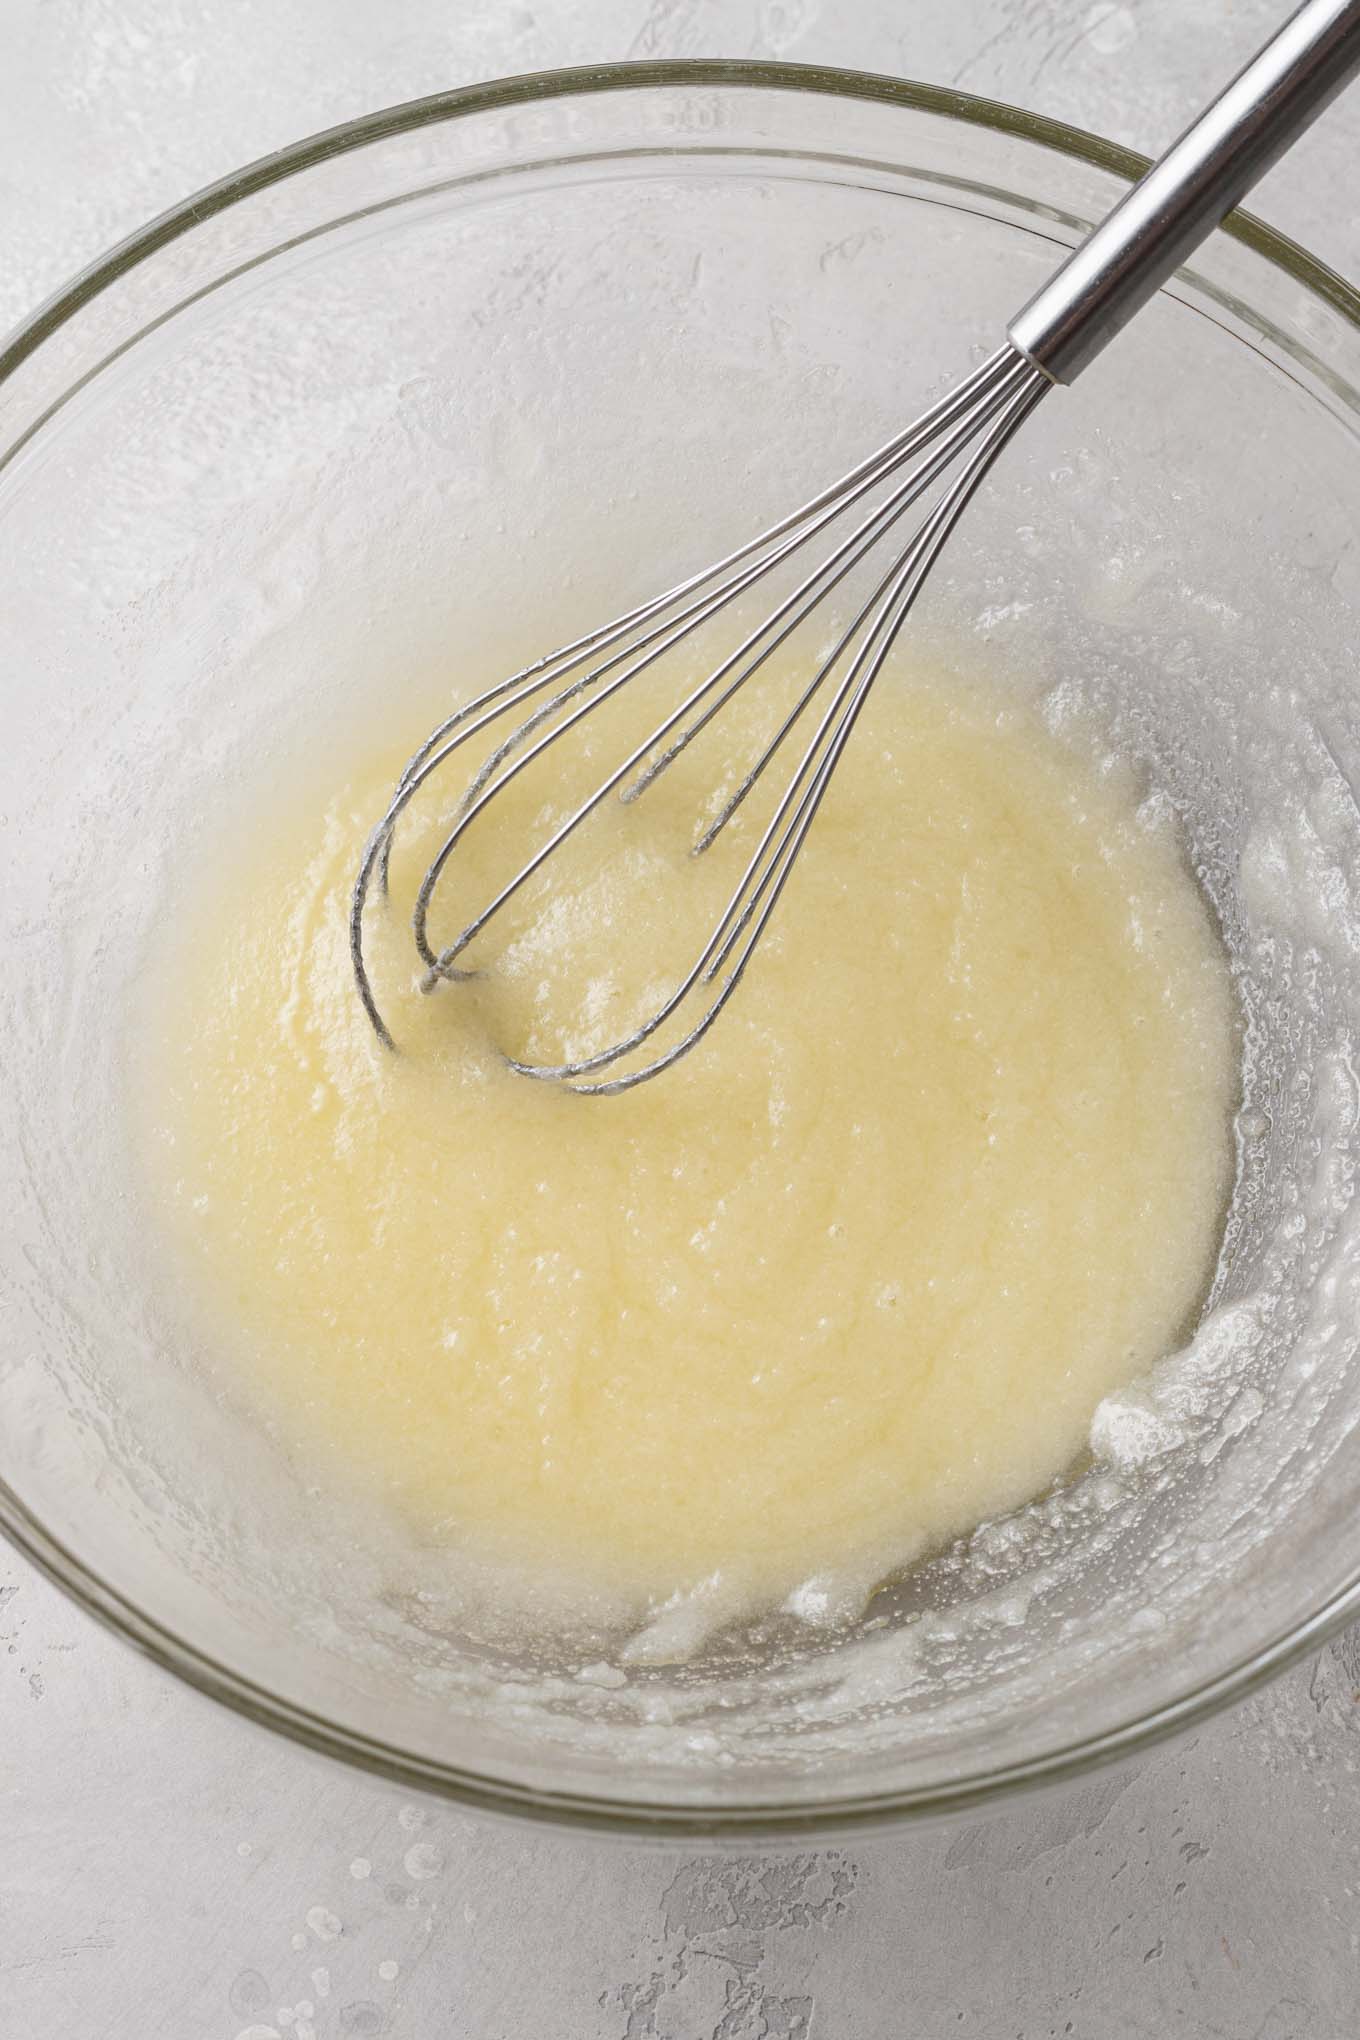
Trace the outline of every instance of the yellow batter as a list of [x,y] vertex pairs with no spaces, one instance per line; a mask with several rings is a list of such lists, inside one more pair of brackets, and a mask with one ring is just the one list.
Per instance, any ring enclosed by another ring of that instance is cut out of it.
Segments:
[[[381,1489],[422,1534],[654,1601],[718,1576],[742,1599],[777,1600],[811,1579],[879,1577],[920,1550],[1034,1494],[1079,1454],[1095,1403],[1177,1341],[1206,1286],[1229,1180],[1236,1033],[1226,966],[1208,914],[1167,829],[1138,817],[1129,788],[996,698],[890,672],[876,691],[757,965],[707,1043],[662,1079],[615,1100],[583,1100],[508,1073],[492,1048],[611,1039],[649,978],[660,991],[711,914],[715,879],[683,854],[716,754],[661,781],[635,809],[611,808],[566,872],[566,894],[546,918],[533,903],[503,935],[494,977],[419,997],[405,915],[438,815],[422,807],[393,861],[394,909],[371,913],[374,972],[402,1055],[379,1049],[351,989],[346,896],[360,846],[419,727],[361,757],[326,809],[311,786],[259,818],[247,851],[199,885],[158,968],[147,1149],[152,1196],[256,1394],[327,1479]],[[496,845],[471,842],[451,869],[435,931],[447,939],[485,894]],[[509,818],[539,813],[541,784]]]

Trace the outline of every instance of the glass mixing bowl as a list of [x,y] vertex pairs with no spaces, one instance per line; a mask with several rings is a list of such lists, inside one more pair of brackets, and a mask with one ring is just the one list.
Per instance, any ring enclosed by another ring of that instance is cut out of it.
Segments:
[[1078,387],[1045,403],[964,521],[913,627],[932,655],[997,673],[1058,724],[1076,717],[1174,810],[1233,957],[1246,1025],[1237,1182],[1206,1314],[1187,1351],[1098,1413],[1089,1460],[1038,1502],[917,1567],[847,1631],[810,1635],[779,1619],[722,1636],[688,1665],[629,1666],[615,1637],[509,1635],[444,1592],[439,1552],[402,1549],[249,1413],[193,1335],[130,1166],[124,1091],[143,961],[195,839],[248,810],[268,773],[327,770],[385,690],[455,647],[472,675],[514,664],[731,545],[874,445],[998,341],[1006,319],[1142,166],[1094,138],[964,96],[860,75],[705,62],[572,72],[459,91],[371,117],[260,162],[150,225],[43,307],[0,355],[0,614],[3,618],[3,1282],[2,1517],[16,1543],[87,1608],[184,1678],[247,1714],[331,1754],[466,1802],[582,1824],[689,1833],[797,1833],[970,1804],[1131,1751],[1240,1694],[1360,1610],[1360,1371],[1355,1365],[1357,1074],[1350,1042],[1360,1002],[1360,720],[1351,683],[1360,582],[1360,300],[1300,251],[1242,217],[1217,236]]

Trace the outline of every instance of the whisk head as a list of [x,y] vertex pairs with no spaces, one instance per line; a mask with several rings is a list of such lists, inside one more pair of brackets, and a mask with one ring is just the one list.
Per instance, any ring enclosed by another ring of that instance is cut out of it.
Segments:
[[[385,894],[393,840],[401,818],[423,787],[467,750],[475,763],[414,899],[412,930],[425,992],[472,974],[458,962],[473,941],[612,793],[635,802],[714,720],[770,657],[862,562],[877,553],[870,591],[822,653],[779,724],[692,847],[701,855],[717,840],[814,704],[821,706],[813,731],[722,912],[692,963],[647,1018],[609,1046],[574,1060],[537,1062],[506,1057],[517,1072],[595,1096],[618,1094],[663,1072],[702,1040],[731,999],[775,911],[866,698],[949,533],[995,458],[1050,384],[1041,371],[1008,344],[857,468],[718,562],[490,688],[443,720],[408,761],[364,849],[350,901],[350,950],[358,995],[381,1043],[397,1046],[378,1005],[365,958],[364,920],[375,880]],[[772,608],[533,849],[511,878],[438,950],[429,933],[430,908],[456,848],[511,784],[552,746],[784,563],[821,538],[814,563]],[[904,543],[884,544],[909,510],[928,505]],[[650,1055],[647,1044],[674,1019],[678,1036]]]

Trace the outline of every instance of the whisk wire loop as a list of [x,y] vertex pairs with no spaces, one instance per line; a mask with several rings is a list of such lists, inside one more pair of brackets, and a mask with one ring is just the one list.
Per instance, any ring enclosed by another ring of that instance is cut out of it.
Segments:
[[[483,755],[417,888],[411,923],[425,991],[470,974],[457,959],[611,792],[633,803],[649,788],[906,514],[973,449],[911,538],[854,612],[757,758],[693,847],[701,855],[726,827],[833,674],[844,667],[831,699],[738,884],[700,954],[657,1010],[623,1039],[593,1054],[551,1065],[506,1058],[518,1072],[594,1095],[616,1095],[669,1067],[703,1038],[741,980],[785,886],[864,701],[940,547],[984,473],[1049,382],[1009,345],[848,474],[720,561],[487,690],[445,718],[408,761],[364,851],[351,898],[349,933],[353,972],[364,1009],[383,1046],[396,1046],[377,1004],[364,953],[364,918],[375,875],[385,895],[393,840],[403,812],[456,753],[513,717],[509,730]],[[553,830],[449,944],[437,953],[429,937],[428,915],[448,863],[471,825],[547,750],[770,573],[885,485],[888,489],[832,547]],[[717,981],[717,991],[689,1031],[650,1062],[600,1081],[586,1081],[639,1049],[673,1016],[698,985]]]

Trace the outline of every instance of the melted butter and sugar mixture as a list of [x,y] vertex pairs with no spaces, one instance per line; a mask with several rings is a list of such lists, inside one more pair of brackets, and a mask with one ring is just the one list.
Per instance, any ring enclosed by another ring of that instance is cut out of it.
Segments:
[[[410,900],[475,760],[411,813],[367,922],[374,980],[401,1052],[380,1048],[352,988],[345,920],[361,845],[421,727],[376,740],[326,802],[309,786],[258,810],[245,843],[198,881],[156,967],[146,1151],[151,1196],[192,1275],[206,1334],[315,1477],[380,1495],[425,1538],[656,1604],[715,1579],[741,1604],[836,1605],[838,1583],[860,1593],[928,1547],[1034,1495],[1080,1455],[1097,1401],[1167,1353],[1191,1324],[1212,1270],[1230,1176],[1237,1033],[1225,956],[1173,832],[1120,776],[983,687],[928,681],[898,667],[880,681],[749,975],[707,1040],[665,1075],[621,1097],[588,1100],[509,1072],[497,1046],[544,1055],[603,1046],[665,993],[695,952],[756,838],[746,811],[706,859],[687,856],[716,769],[735,784],[757,734],[732,722],[696,770],[687,756],[630,809],[611,800],[552,868],[552,881],[481,938],[485,977],[420,995],[409,927]],[[448,941],[558,811],[529,773],[450,861],[431,926]]]

